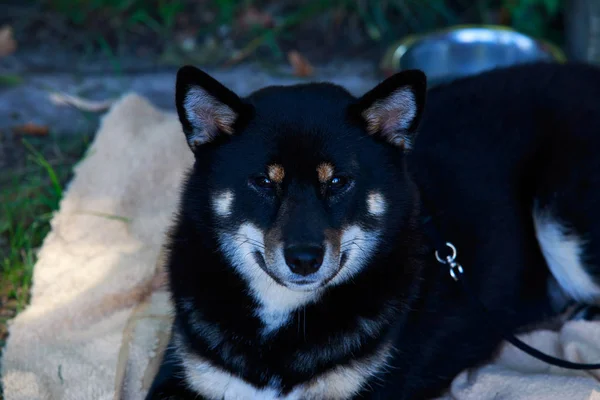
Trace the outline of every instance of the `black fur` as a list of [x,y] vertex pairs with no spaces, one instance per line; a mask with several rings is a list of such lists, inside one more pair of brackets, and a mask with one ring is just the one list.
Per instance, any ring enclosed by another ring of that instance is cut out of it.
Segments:
[[[178,219],[171,234],[168,268],[176,315],[174,326],[192,351],[260,388],[266,386],[276,377],[284,395],[295,386],[347,361],[370,354],[384,340],[393,339],[395,351],[387,369],[366,384],[357,399],[422,399],[440,394],[460,371],[489,360],[501,341],[500,329],[515,331],[551,315],[547,290],[548,271],[535,236],[532,218],[534,202],[550,207],[578,233],[587,237],[586,257],[591,273],[600,280],[598,198],[600,179],[600,160],[595,153],[600,147],[600,72],[591,66],[534,64],[489,72],[430,90],[423,111],[424,91],[417,90],[418,113],[413,128],[422,114],[413,151],[407,155],[399,148],[367,135],[357,112],[409,80],[418,87],[422,75],[394,77],[360,100],[335,85],[318,84],[265,88],[235,104],[242,112],[233,137],[223,135],[195,150],[196,162],[184,187]],[[266,230],[274,223],[282,200],[293,187],[283,187],[276,197],[260,197],[245,184],[250,176],[263,171],[268,162],[286,165],[286,174],[304,183],[310,181],[309,171],[325,159],[353,177],[356,186],[342,199],[309,196],[315,218],[326,219],[328,228],[339,229],[347,220],[382,229],[382,241],[366,267],[350,281],[328,289],[319,301],[299,310],[289,324],[267,337],[260,336],[261,322],[253,313],[257,305],[244,280],[220,253],[216,236],[220,223],[211,210],[209,193],[225,188],[236,187],[236,202],[230,221],[251,220]],[[456,245],[468,278],[480,298],[492,312],[488,322],[477,315],[446,269],[437,263],[419,224],[421,205],[426,204],[446,239]],[[180,390],[181,370],[160,375],[148,398],[203,398]],[[364,196],[373,188],[384,193],[388,206],[383,223],[365,216]],[[360,334],[359,345],[347,338],[358,331],[357,316],[385,320],[374,335]],[[192,299],[194,307],[182,306],[181,299]],[[235,103],[228,91],[219,98]],[[202,84],[191,69],[186,74]]]

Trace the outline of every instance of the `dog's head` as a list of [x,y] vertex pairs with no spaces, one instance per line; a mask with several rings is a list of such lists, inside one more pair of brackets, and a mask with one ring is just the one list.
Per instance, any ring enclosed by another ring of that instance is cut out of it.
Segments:
[[329,84],[308,84],[284,87],[268,87],[242,99],[205,73],[193,67],[183,67],[177,75],[176,102],[179,117],[189,145],[196,159],[186,194],[189,210],[205,217],[202,222],[217,238],[220,248],[231,264],[245,279],[283,286],[295,291],[313,291],[348,281],[360,273],[372,257],[392,250],[395,244],[387,238],[395,239],[411,210],[414,195],[404,165],[406,151],[410,149],[424,104],[426,84],[424,74],[419,71],[405,71],[392,76],[358,99],[340,87]]

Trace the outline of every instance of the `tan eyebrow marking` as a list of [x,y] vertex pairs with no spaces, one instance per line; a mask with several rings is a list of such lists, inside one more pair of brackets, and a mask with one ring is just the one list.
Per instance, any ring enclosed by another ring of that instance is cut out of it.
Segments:
[[285,176],[285,171],[283,167],[279,164],[273,164],[268,166],[268,176],[273,182],[278,183],[282,183]]
[[317,172],[319,181],[322,183],[326,183],[333,177],[334,169],[333,165],[329,163],[325,162],[326,163],[321,163],[317,168]]

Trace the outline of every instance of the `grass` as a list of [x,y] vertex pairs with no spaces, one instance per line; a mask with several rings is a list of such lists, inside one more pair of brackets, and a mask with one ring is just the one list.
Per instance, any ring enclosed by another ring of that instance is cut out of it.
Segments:
[[253,55],[259,50],[265,50],[280,61],[285,60],[285,55],[278,42],[285,37],[293,37],[297,29],[314,24],[315,20],[323,17],[332,23],[322,24],[320,29],[332,29],[341,14],[346,20],[358,20],[362,33],[374,43],[389,43],[406,34],[431,30],[459,23],[490,23],[490,15],[501,14],[502,22],[533,36],[558,41],[552,25],[563,10],[564,2],[560,0],[390,0],[383,1],[365,0],[123,0],[44,0],[44,7],[62,15],[73,25],[85,30],[96,28],[100,30],[94,41],[109,58],[114,51],[110,47],[118,47],[115,37],[145,32],[158,38],[154,43],[162,42],[166,47],[173,43],[174,32],[185,28],[180,25],[183,18],[197,28],[198,44],[203,35],[213,35],[225,26],[235,33],[241,31],[238,25],[239,17],[251,9],[273,14],[274,25],[245,27],[241,36],[236,38],[239,51],[223,63],[232,63]]
[[33,267],[36,261],[36,253],[50,229],[49,223],[61,200],[66,182],[70,178],[73,165],[81,156],[87,145],[87,139],[76,139],[58,141],[50,139],[33,138],[29,140],[23,139],[21,149],[23,156],[19,168],[0,173],[0,347],[4,345],[7,333],[6,323],[27,305],[32,281]]
[[175,18],[184,10],[184,4],[182,0],[46,0],[46,5],[50,8],[63,14],[73,25],[85,26],[92,19],[99,19],[115,25],[121,25],[128,29],[141,25],[156,31],[168,30],[175,24]]

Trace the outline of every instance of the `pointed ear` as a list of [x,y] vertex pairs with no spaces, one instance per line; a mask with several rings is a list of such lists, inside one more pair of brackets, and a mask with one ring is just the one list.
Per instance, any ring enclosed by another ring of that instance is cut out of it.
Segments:
[[389,142],[406,150],[410,149],[424,108],[426,93],[426,75],[420,70],[406,70],[390,77],[362,96],[354,106],[351,112],[354,116],[358,116],[365,125],[367,132],[371,135],[379,135]]
[[177,72],[176,89],[176,105],[179,118],[190,148],[194,151],[203,144],[211,141],[219,135],[230,135],[234,133],[236,123],[245,111],[246,107],[238,96],[206,73],[192,66],[184,66]]

